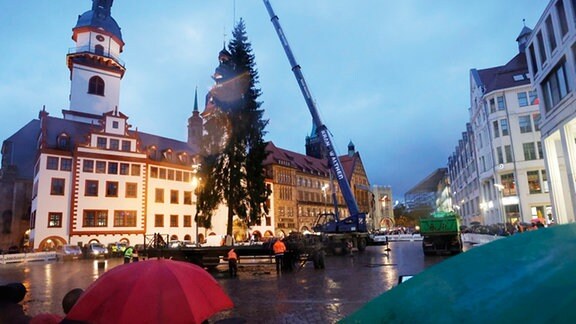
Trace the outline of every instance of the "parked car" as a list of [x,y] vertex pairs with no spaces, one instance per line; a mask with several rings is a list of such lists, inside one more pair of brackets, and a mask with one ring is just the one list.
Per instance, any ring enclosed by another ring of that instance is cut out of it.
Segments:
[[90,243],[87,248],[87,256],[91,258],[97,258],[102,257],[107,258],[109,253],[107,248],[102,244],[98,243]]
[[168,248],[175,249],[176,249],[180,248],[184,246],[183,242],[177,240],[173,240],[168,243]]
[[61,245],[56,247],[56,252],[59,258],[63,260],[69,260],[82,258],[83,254],[81,249],[79,246],[75,245]]

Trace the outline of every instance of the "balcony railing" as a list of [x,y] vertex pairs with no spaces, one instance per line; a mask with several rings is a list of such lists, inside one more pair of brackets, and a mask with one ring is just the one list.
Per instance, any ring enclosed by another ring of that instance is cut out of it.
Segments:
[[118,57],[108,52],[102,51],[97,51],[95,47],[96,46],[80,46],[82,47],[77,47],[71,48],[68,50],[68,54],[90,53],[105,57],[110,58],[117,62],[117,63],[123,67],[125,67],[125,63]]

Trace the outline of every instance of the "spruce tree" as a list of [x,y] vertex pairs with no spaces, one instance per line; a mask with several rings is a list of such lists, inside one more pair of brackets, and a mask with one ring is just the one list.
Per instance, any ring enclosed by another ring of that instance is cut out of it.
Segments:
[[210,100],[213,108],[206,122],[203,139],[204,161],[200,169],[204,182],[198,193],[198,206],[203,216],[203,226],[210,227],[212,212],[222,200],[228,205],[227,234],[232,235],[234,214],[250,226],[259,223],[263,205],[270,193],[264,182],[265,177],[262,164],[267,155],[263,138],[268,120],[263,119],[262,103],[258,101],[261,91],[256,86],[258,82],[258,75],[255,65],[255,60],[250,43],[247,38],[244,21],[240,19],[232,33],[233,37],[228,44],[228,50],[223,50],[220,54],[220,66],[216,69],[215,78],[217,84],[211,89]]

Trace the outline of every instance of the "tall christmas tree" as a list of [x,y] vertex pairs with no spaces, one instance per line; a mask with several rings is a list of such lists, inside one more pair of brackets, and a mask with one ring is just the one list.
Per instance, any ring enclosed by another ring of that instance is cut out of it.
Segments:
[[261,91],[255,86],[258,82],[258,75],[255,65],[255,60],[250,43],[247,38],[244,21],[240,19],[232,33],[233,37],[228,44],[228,50],[224,49],[220,52],[219,58],[220,64],[214,74],[215,85],[210,92],[202,145],[205,159],[200,169],[204,183],[198,193],[198,207],[203,216],[203,225],[210,228],[212,212],[222,200],[228,205],[227,234],[232,235],[233,225],[233,217],[236,215],[248,225],[259,224],[263,206],[270,193],[265,184],[262,164],[267,155],[263,138],[268,120],[263,119],[263,111],[260,107],[262,103],[258,101]]

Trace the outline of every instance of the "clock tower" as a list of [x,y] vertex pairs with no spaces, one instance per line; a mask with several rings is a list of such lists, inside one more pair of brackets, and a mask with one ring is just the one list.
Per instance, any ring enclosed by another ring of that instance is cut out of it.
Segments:
[[93,0],[92,9],[79,16],[77,23],[73,30],[72,38],[76,43],[74,48],[70,49],[67,55],[67,65],[70,71],[71,84],[70,97],[70,110],[64,112],[65,119],[70,119],[88,121],[100,117],[105,113],[117,109],[119,102],[120,82],[125,72],[125,66],[120,57],[124,45],[120,28],[111,15],[112,0]]

